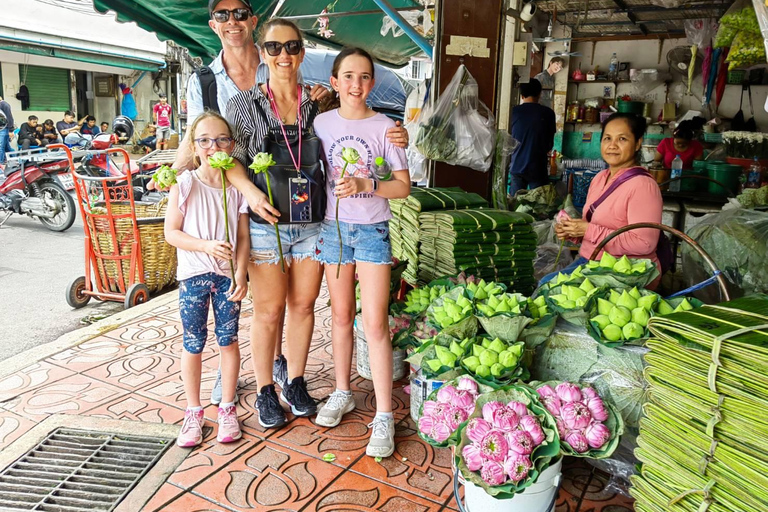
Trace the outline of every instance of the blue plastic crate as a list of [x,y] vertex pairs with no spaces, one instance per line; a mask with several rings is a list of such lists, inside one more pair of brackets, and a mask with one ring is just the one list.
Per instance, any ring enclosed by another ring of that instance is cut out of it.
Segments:
[[571,169],[570,172],[574,173],[573,190],[572,197],[574,206],[581,209],[585,204],[589,187],[592,180],[598,173],[600,171],[596,171],[588,169]]

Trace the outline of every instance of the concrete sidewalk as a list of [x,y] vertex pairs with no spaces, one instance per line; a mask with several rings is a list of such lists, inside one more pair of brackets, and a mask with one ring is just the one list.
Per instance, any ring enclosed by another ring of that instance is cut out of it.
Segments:
[[[257,393],[252,370],[249,339],[252,305],[244,301],[240,325],[242,359],[240,401],[237,409],[244,433],[241,441],[226,445],[217,444],[213,427],[200,447],[191,451],[141,511],[340,510],[438,511],[459,510],[454,497],[450,449],[435,448],[421,441],[409,415],[408,381],[396,382],[393,394],[397,431],[395,455],[378,463],[364,454],[375,409],[372,383],[354,374],[352,383],[357,409],[335,428],[318,427],[311,419],[295,418],[288,412],[289,423],[277,431],[260,428],[254,408]],[[136,433],[151,435],[152,424],[181,425],[185,404],[180,374],[182,334],[175,292],[66,336],[59,340],[6,361],[0,371],[0,450],[15,454],[12,443],[52,415],[79,415],[80,425],[86,419],[128,420]],[[567,462],[556,512],[631,512],[632,502],[607,488],[608,477],[576,459]],[[327,289],[317,301],[316,328],[307,368],[308,389],[314,398],[323,401],[334,388]],[[218,361],[215,341],[210,337],[203,355],[202,397],[205,405],[215,378]],[[204,409],[208,426],[216,427],[216,407],[209,405]],[[333,464],[322,460],[324,453],[337,456]]]

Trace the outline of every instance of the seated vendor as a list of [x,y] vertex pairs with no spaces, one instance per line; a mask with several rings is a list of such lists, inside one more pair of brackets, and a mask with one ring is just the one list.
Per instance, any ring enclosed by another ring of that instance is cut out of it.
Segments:
[[[659,187],[649,173],[639,173],[623,182],[606,197],[602,197],[614,181],[632,169],[638,169],[638,159],[646,126],[645,118],[633,114],[615,113],[604,123],[601,138],[601,155],[610,167],[596,175],[591,182],[584,208],[584,219],[570,219],[557,224],[555,230],[560,239],[578,239],[581,243],[579,257],[572,264],[561,271],[565,274],[572,272],[578,266],[587,262],[597,245],[606,237],[618,229],[631,224],[647,222],[661,224],[663,202]],[[617,236],[607,243],[605,250],[617,257],[625,255],[631,258],[650,259],[660,266],[656,253],[660,231],[652,228],[643,228],[628,231]],[[590,221],[585,220],[591,207],[599,198],[604,200],[593,210]],[[556,276],[556,272],[543,277],[539,284],[544,284]],[[660,279],[659,277],[646,288],[655,289]]]
[[673,132],[673,137],[663,139],[657,147],[654,160],[661,163],[665,169],[671,169],[672,162],[678,154],[683,161],[683,169],[689,169],[693,168],[693,160],[702,160],[703,152],[703,145],[694,139],[695,132],[697,128],[697,123],[693,120],[687,120],[679,124]]

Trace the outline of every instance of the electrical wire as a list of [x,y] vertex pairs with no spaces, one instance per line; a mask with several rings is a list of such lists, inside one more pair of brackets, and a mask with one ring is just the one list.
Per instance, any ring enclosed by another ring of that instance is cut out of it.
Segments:
[[95,16],[104,16],[95,10],[91,0],[34,0],[38,3],[52,6],[62,8],[81,14]]

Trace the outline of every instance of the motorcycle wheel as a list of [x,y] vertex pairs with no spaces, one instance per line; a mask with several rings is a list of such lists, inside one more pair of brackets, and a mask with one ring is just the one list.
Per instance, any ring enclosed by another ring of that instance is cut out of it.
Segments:
[[61,212],[52,219],[44,218],[40,218],[41,223],[50,230],[56,232],[61,232],[70,228],[74,223],[76,216],[76,206],[72,197],[58,184],[52,181],[48,181],[40,184],[40,189],[42,194],[49,194],[54,201],[58,201],[61,205]]
[[142,283],[134,283],[127,291],[124,301],[124,308],[128,309],[133,306],[147,302],[149,299],[149,291],[147,286]]
[[66,299],[69,306],[75,309],[83,308],[90,301],[91,296],[84,293],[86,286],[86,280],[85,276],[80,276],[67,286],[67,290]]

